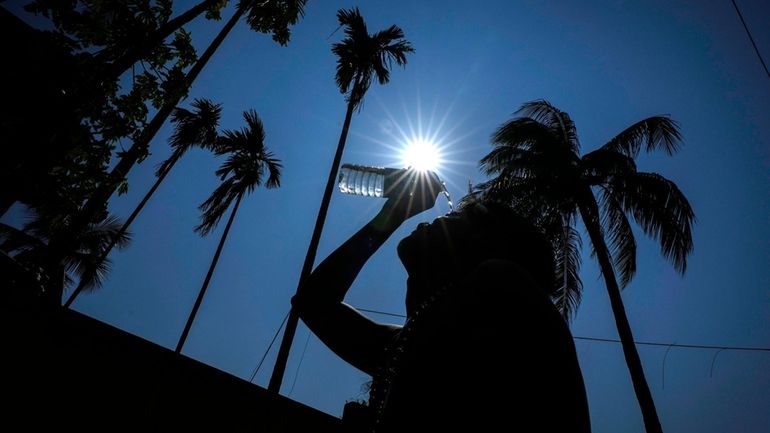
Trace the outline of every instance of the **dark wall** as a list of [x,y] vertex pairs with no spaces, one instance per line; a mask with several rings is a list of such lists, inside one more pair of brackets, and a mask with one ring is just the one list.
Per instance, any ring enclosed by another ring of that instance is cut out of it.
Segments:
[[176,431],[258,432],[339,431],[340,420],[286,398],[272,395],[262,388],[78,313],[67,310],[52,312],[8,311],[2,308],[2,337],[4,344],[2,359],[0,426],[4,431],[49,431],[55,428],[61,431]]

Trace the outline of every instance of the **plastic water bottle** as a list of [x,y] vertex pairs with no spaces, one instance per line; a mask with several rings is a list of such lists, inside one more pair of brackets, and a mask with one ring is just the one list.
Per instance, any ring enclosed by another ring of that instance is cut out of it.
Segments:
[[343,164],[340,171],[339,178],[339,190],[343,193],[372,197],[387,197],[387,193],[391,190],[397,179],[395,174],[401,169],[357,165],[349,164]]
[[[417,173],[409,173],[407,169],[401,169],[381,167],[347,164],[343,164],[340,170],[338,185],[340,192],[368,197],[387,198],[392,191],[403,190],[407,184],[412,184],[412,189],[422,182],[417,182]],[[433,176],[440,185],[441,192],[447,198],[450,210],[454,209],[451,200],[444,183],[439,180],[435,173],[428,172],[427,176]]]

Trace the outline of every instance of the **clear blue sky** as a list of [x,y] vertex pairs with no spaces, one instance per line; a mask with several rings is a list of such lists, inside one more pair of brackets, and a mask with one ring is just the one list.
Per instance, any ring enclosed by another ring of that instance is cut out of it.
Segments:
[[[639,234],[638,274],[623,296],[637,341],[769,347],[770,338],[770,85],[729,0],[689,1],[442,1],[311,1],[287,48],[239,24],[201,75],[189,95],[224,102],[223,128],[241,128],[240,112],[254,107],[265,121],[268,145],[285,164],[280,190],[258,190],[244,202],[183,353],[240,377],[248,378],[287,311],[296,284],[344,116],[345,102],[333,83],[335,60],[329,46],[341,38],[335,17],[337,8],[359,6],[372,32],[397,23],[416,48],[406,68],[393,70],[391,84],[371,87],[362,111],[354,117],[343,162],[383,165],[396,165],[394,130],[422,130],[442,138],[447,162],[440,171],[455,198],[466,192],[468,180],[483,181],[476,162],[489,150],[489,135],[525,101],[543,98],[572,114],[585,151],[592,150],[633,122],[653,114],[668,114],[681,123],[685,146],[675,157],[645,156],[638,161],[640,170],[659,172],[675,181],[690,199],[699,220],[694,230],[695,250],[683,279],[660,257],[657,246]],[[221,161],[196,150],[182,160],[133,226],[134,240],[127,250],[113,255],[114,270],[103,290],[77,300],[75,309],[172,349],[180,334],[224,226],[204,240],[192,233],[198,217],[197,207],[218,183],[213,173]],[[715,350],[671,349],[643,346],[638,349],[666,432],[770,432],[770,353],[722,351],[714,361]],[[339,416],[346,400],[366,397],[360,386],[369,378],[339,360],[300,325],[282,392],[308,405]],[[594,431],[600,433],[644,431],[619,344],[576,342],[588,392]],[[367,265],[346,299],[357,306],[402,314],[405,274],[395,255],[395,243],[418,223],[448,211],[441,199],[436,208],[409,221]],[[571,329],[576,336],[617,338],[605,290],[587,250],[583,267],[584,299]],[[375,213],[381,201],[334,194],[318,257],[322,259]],[[130,193],[112,201],[111,210],[125,217],[152,183],[152,168],[168,154],[166,127],[152,145],[152,156],[130,174]],[[770,58],[770,7],[762,0],[739,1],[764,57]],[[221,24],[202,21],[190,27],[200,52]],[[254,381],[266,387],[275,349]],[[510,340],[511,356],[527,356],[527,349]],[[193,2],[175,2],[179,11]],[[307,340],[302,368],[297,368]]]

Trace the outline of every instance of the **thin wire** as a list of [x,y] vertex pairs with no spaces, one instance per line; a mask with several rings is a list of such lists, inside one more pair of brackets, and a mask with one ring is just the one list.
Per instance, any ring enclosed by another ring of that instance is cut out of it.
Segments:
[[[641,345],[684,348],[701,349],[711,349],[747,351],[761,351],[770,352],[770,347],[751,347],[729,346],[702,345],[688,344],[664,343],[637,341],[634,344]],[[611,339],[591,337],[573,336],[574,339],[590,341],[603,342],[621,343],[621,341],[617,339]],[[396,317],[402,318],[406,318],[406,315],[385,312],[376,310],[357,308],[360,311]]]
[[287,397],[291,395],[296,384],[300,369],[305,356],[306,351],[310,340],[311,334],[310,330],[308,333],[307,338],[306,340],[303,351],[300,358],[290,390],[288,394],[287,393]]
[[288,319],[289,313],[287,312],[277,331],[263,355],[257,366],[255,368],[250,378],[249,383],[253,382],[254,378],[261,367],[267,356],[272,346],[280,333],[281,330]]
[[[719,349],[728,350],[751,351],[763,351],[770,352],[770,348],[752,347],[724,346],[703,345],[685,344],[674,344],[650,342],[635,341],[635,344],[640,345],[671,347],[689,348],[698,349]],[[593,341],[619,343],[622,341],[615,339],[609,339],[589,337],[584,337],[574,336],[573,339]]]
[[710,373],[709,377],[713,377],[713,371],[717,356],[720,353],[725,349],[719,349],[714,355],[714,356],[712,359],[711,367],[710,369]]
[[662,389],[665,389],[665,366],[668,354],[675,343],[671,343],[673,344],[669,345],[666,351],[663,359],[661,372],[662,376]]
[[342,26],[341,24],[340,26],[339,26],[330,34],[329,35],[326,39],[327,40],[331,38]]
[[769,79],[770,77],[770,71],[763,58],[745,21],[741,12],[735,0],[731,0],[733,5],[742,24],[758,57]]

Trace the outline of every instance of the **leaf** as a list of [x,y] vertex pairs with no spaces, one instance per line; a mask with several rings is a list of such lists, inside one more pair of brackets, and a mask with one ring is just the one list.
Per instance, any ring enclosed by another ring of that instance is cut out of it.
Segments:
[[613,262],[614,268],[618,275],[621,289],[629,283],[635,274],[636,270],[636,243],[632,229],[620,203],[613,195],[612,190],[606,187],[601,187],[600,208],[602,213],[601,222],[605,238],[609,240],[608,245],[611,258]]
[[262,183],[265,169],[269,172],[266,187],[271,188],[280,186],[280,173],[282,166],[272,153],[267,150],[264,143],[266,135],[262,122],[255,110],[248,110],[242,114],[247,126],[238,130],[225,130],[218,139],[215,149],[215,154],[228,157],[215,172],[222,182],[199,207],[201,214],[201,223],[195,227],[195,231],[203,236],[207,235],[215,228],[230,205],[239,195],[251,192]]
[[662,255],[672,263],[677,271],[685,273],[687,256],[693,251],[692,226],[695,220],[694,212],[685,196],[673,182],[656,173],[649,173],[639,172],[616,180],[610,186],[612,194],[626,212],[633,216],[636,222],[640,225],[647,235],[660,242]]
[[627,128],[604,145],[601,149],[621,153],[631,158],[635,159],[638,155],[643,145],[648,153],[656,150],[661,149],[669,155],[674,154],[679,148],[681,140],[678,124],[667,116],[653,116],[635,123]]
[[583,287],[579,274],[582,261],[581,259],[582,241],[578,232],[565,220],[562,224],[562,232],[555,242],[555,278],[557,290],[553,296],[554,304],[567,322],[574,317],[581,300]]

